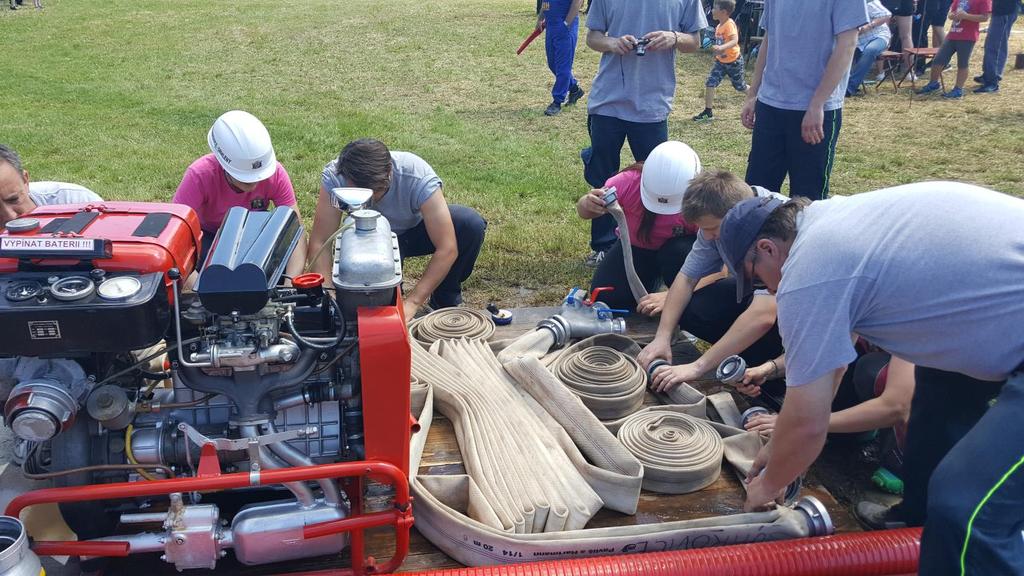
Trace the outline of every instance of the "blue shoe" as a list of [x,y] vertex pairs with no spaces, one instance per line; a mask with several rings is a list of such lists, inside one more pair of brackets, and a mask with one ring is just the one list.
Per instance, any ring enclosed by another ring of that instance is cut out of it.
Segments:
[[917,91],[916,94],[921,95],[925,95],[940,90],[941,87],[939,81],[932,81]]
[[963,92],[961,88],[955,88],[943,94],[942,97],[945,99],[962,99],[963,95]]
[[995,93],[999,91],[999,85],[989,84],[988,85],[984,85],[980,87],[973,90],[974,93]]

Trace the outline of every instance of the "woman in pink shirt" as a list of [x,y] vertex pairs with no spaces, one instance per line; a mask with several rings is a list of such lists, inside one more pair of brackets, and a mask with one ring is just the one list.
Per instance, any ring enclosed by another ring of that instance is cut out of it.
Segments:
[[[701,171],[700,159],[690,147],[678,141],[669,141],[656,146],[645,162],[638,162],[607,180],[604,188],[592,190],[577,201],[577,212],[581,218],[590,220],[608,213],[602,196],[608,188],[615,187],[618,204],[622,207],[628,228],[633,261],[638,277],[649,292],[655,291],[662,282],[667,286],[671,284],[696,239],[697,228],[684,220],[681,214],[682,198],[691,178]],[[599,294],[598,299],[613,308],[635,309],[637,305],[627,282],[622,247],[619,241],[608,251],[592,277],[591,289],[610,285],[614,290]]]
[[[282,165],[277,161],[268,131],[259,120],[247,112],[237,110],[227,112],[218,118],[208,134],[208,143],[211,153],[196,160],[188,167],[172,201],[189,206],[198,214],[203,234],[200,264],[205,261],[207,253],[227,211],[237,206],[253,211],[264,211],[273,206],[288,206],[299,212],[290,177]],[[287,265],[286,275],[293,276],[301,273],[305,258],[305,242],[303,238],[298,244]]]

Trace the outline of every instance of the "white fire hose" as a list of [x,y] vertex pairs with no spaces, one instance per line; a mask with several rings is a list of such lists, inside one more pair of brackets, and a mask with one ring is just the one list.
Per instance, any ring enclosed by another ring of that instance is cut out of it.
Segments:
[[[645,474],[636,458],[581,401],[534,356],[512,357],[503,367],[483,341],[438,341],[429,350],[413,345],[414,406],[423,406],[419,415],[420,430],[413,436],[411,485],[416,499],[416,528],[434,544],[457,561],[470,566],[764,541],[829,533],[832,527],[825,509],[813,498],[802,499],[795,508],[780,507],[767,512],[614,528],[582,529],[601,505],[627,513],[634,513]],[[432,418],[431,395],[438,410],[452,421],[467,473],[463,475],[417,475],[418,466]],[[726,425],[700,421],[719,432],[722,452],[730,463],[749,466],[762,443],[761,437]],[[692,388],[679,394],[688,404],[641,409],[637,414],[652,414],[663,423],[678,421],[674,413],[703,413],[704,396]],[[698,457],[689,469],[696,486],[711,476],[709,465]],[[655,473],[655,481],[685,483],[661,478]],[[609,336],[594,338],[608,346]]]

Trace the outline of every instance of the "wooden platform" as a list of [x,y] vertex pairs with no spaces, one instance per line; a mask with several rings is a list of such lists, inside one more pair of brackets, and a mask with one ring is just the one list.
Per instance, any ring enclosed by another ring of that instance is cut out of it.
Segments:
[[[588,523],[588,528],[647,524],[731,514],[742,512],[745,493],[737,476],[726,465],[720,478],[712,485],[695,493],[679,495],[666,495],[643,491],[637,513],[631,516],[603,509]],[[452,424],[442,416],[435,414],[421,463],[420,474],[454,474],[465,473]],[[414,530],[409,555],[400,571],[417,571],[460,566],[437,549]],[[838,503],[829,491],[818,483],[812,469],[802,493],[815,496],[827,506],[838,532],[861,530],[859,525],[846,507]],[[495,339],[513,338],[534,329],[538,321],[558,312],[558,308],[526,308],[514,310],[513,324],[497,327]],[[657,328],[656,320],[644,317],[627,317],[628,334],[640,341],[650,340]],[[368,542],[367,551],[378,558],[387,558],[393,550],[393,539],[385,534],[378,534]],[[683,339],[673,347],[674,363],[683,363],[696,358],[701,353],[691,344]],[[704,392],[715,393],[721,387],[704,388]],[[647,403],[657,403],[650,394]]]

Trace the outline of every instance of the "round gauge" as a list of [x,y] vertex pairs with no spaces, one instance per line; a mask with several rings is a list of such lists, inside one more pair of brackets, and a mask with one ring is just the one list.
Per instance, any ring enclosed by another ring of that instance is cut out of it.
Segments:
[[16,302],[20,302],[32,299],[42,294],[42,287],[37,281],[18,281],[10,283],[5,291],[5,296],[9,301]]
[[71,276],[58,280],[51,285],[50,292],[55,299],[63,301],[76,301],[90,296],[95,290],[95,285],[92,280],[87,277],[81,276]]
[[120,276],[122,277],[109,278],[97,287],[97,292],[102,299],[109,300],[126,300],[136,295],[141,289],[141,283],[137,278],[129,276]]

